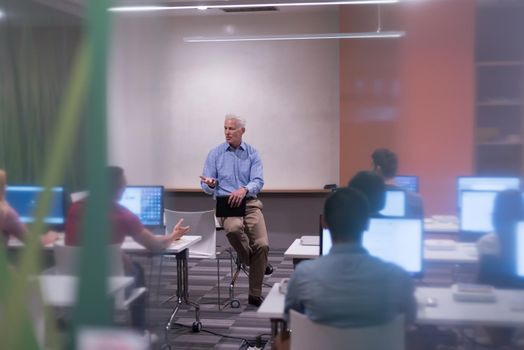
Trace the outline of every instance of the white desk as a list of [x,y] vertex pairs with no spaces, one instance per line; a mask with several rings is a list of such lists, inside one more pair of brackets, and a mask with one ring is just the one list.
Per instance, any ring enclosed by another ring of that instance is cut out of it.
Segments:
[[[187,235],[178,240],[173,242],[171,246],[162,252],[158,252],[158,254],[175,254],[180,252],[192,245],[201,240],[202,236]],[[150,254],[151,252],[136,242],[130,237],[126,237],[121,247],[123,251],[130,253],[135,253],[139,254],[142,253],[146,254]],[[24,245],[24,243],[15,238],[11,237],[8,241],[8,248],[22,248]],[[51,244],[44,246],[44,250],[52,250],[54,245],[64,245],[64,237],[60,236],[58,240]]]
[[[458,302],[453,299],[451,288],[417,287],[415,293],[418,303],[417,324],[475,326],[473,325],[491,326],[524,327],[524,290],[495,290],[497,301],[493,303],[463,302]],[[285,299],[285,295],[279,292],[279,283],[275,283],[255,315],[262,318],[270,318],[272,325],[272,331],[278,321],[282,322],[283,318]],[[428,297],[436,299],[438,304],[434,307],[425,306],[425,299]],[[520,311],[512,310],[516,305],[520,306]]]
[[270,291],[257,311],[256,316],[260,318],[282,318],[283,313],[285,304],[285,295],[279,291],[280,283],[274,283]]
[[[18,238],[10,237],[7,245],[8,249],[17,249],[22,248],[24,247],[24,243],[17,239]],[[52,250],[54,245],[55,244],[59,244],[64,245],[64,236],[60,234],[58,240],[53,243],[45,245],[43,248],[45,250]]]
[[[418,302],[418,308],[417,323],[422,324],[476,326],[474,325],[491,326],[520,327],[524,326],[524,308],[521,307],[521,311],[511,310],[518,304],[523,305],[524,301],[524,290],[495,290],[496,299],[495,303],[462,302],[458,302],[453,299],[451,288],[440,288],[418,287],[415,294]],[[426,297],[436,298],[437,303],[435,307],[424,306]]]
[[[457,242],[450,240],[438,240],[428,239],[424,241],[424,260],[432,262],[464,264],[473,264],[478,262],[479,258],[477,248],[475,243],[469,243]],[[451,249],[441,249],[441,248],[449,247]]]
[[[177,275],[177,287],[176,294],[169,298],[166,302],[176,298],[176,301],[170,317],[165,327],[165,333],[166,343],[169,344],[168,333],[171,329],[174,318],[182,304],[193,306],[196,313],[194,326],[197,325],[201,326],[199,314],[200,306],[196,303],[189,300],[188,266],[187,262],[188,256],[188,248],[192,245],[201,240],[202,236],[195,236],[187,235],[172,243],[170,247],[162,251],[156,252],[152,252],[137,243],[131,237],[126,237],[122,245],[122,250],[131,254],[145,254],[150,256],[159,255],[175,255],[176,259]],[[19,248],[23,246],[23,243],[15,239],[10,239],[8,243],[8,248]],[[44,247],[45,250],[52,250],[54,245],[49,245]],[[53,244],[64,244],[63,238]],[[66,283],[74,283],[72,282],[63,282]]]
[[275,283],[268,294],[265,298],[261,306],[257,309],[256,317],[263,318],[269,318],[271,326],[271,333],[272,339],[281,331],[286,327],[286,323],[283,318],[284,309],[285,303],[285,294],[280,293],[279,289],[280,283]]
[[439,233],[451,233],[456,234],[460,232],[458,221],[455,217],[453,220],[437,220],[430,218],[424,218],[424,232]]
[[[474,243],[467,243],[457,242],[450,240],[438,240],[428,239],[424,241],[424,260],[432,262],[466,264],[477,263],[479,258],[476,246]],[[313,259],[319,256],[319,246],[303,246],[300,239],[295,239],[295,240],[286,251],[283,256],[292,258],[295,265],[299,261],[305,259]],[[444,247],[437,247],[441,243],[444,245],[448,245],[450,249],[441,249]]]
[[133,254],[155,254],[164,255],[177,254],[188,248],[202,239],[202,236],[185,235],[178,240],[173,242],[170,247],[162,251],[157,252],[153,253],[142,246],[136,242],[130,237],[126,237],[124,241],[121,246],[123,251]]
[[132,254],[161,255],[175,255],[176,259],[177,277],[177,285],[176,294],[167,299],[164,303],[176,298],[175,305],[169,319],[165,327],[165,336],[166,344],[170,344],[168,334],[172,327],[173,321],[182,304],[186,304],[195,308],[195,321],[192,326],[201,328],[200,315],[200,305],[189,300],[188,265],[187,261],[189,255],[188,248],[192,245],[201,240],[202,236],[195,236],[187,235],[172,243],[170,247],[162,251],[156,252],[152,252],[137,243],[131,238],[127,236],[122,245],[122,250]]
[[[51,275],[42,275],[38,277],[41,289],[44,304],[55,307],[69,307],[74,305],[76,301],[78,280],[78,278],[73,276]],[[108,290],[108,294],[113,295],[123,290],[133,283],[133,277],[117,276],[119,277],[109,277]]]
[[309,259],[313,259],[319,256],[320,251],[320,247],[317,245],[301,245],[301,239],[295,239],[288,249],[284,252],[284,257],[288,257],[293,259],[294,267],[300,260]]

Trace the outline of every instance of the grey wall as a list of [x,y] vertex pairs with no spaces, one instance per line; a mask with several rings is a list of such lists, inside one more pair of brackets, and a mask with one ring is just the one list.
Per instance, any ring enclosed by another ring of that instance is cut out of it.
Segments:
[[[322,211],[324,201],[328,194],[324,193],[262,193],[259,198],[263,201],[264,207],[263,211],[267,225],[271,248],[287,249],[294,239],[304,235],[314,235],[318,234],[319,226],[319,216]],[[201,192],[166,192],[165,204],[167,209],[183,211],[199,211],[214,209],[215,203],[211,197]],[[221,245],[227,244],[222,230],[217,233],[217,243]]]
[[232,14],[212,16],[175,17],[156,13],[115,15],[109,75],[109,142],[111,163],[125,168],[130,183],[163,185],[169,188],[199,188],[199,179],[205,158],[211,148],[224,141],[223,132],[224,114],[231,112],[236,113],[247,119],[245,140],[257,148],[264,162],[265,189],[320,189],[325,183],[339,183],[339,45],[337,40],[321,40],[224,43],[185,43],[182,38],[190,36],[328,33],[338,31],[338,11],[265,14]]

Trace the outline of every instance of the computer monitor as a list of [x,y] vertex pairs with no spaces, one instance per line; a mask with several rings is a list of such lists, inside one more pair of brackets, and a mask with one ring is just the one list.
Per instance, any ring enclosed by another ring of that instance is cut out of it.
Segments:
[[[36,209],[38,201],[44,189],[42,186],[7,186],[6,191],[6,200],[10,205],[18,214],[21,222],[26,223],[31,223],[35,221]],[[52,187],[51,192],[52,196],[50,208],[44,218],[44,223],[52,225],[63,225],[65,220],[65,204],[64,191],[63,187]]]
[[460,201],[460,215],[459,219],[460,223],[460,230],[463,232],[473,232],[484,233],[494,231],[492,220],[495,199],[499,191],[478,191],[466,190],[461,192],[459,197]]
[[519,277],[524,277],[524,222],[519,222],[517,225],[515,247],[516,251],[516,272]]
[[396,185],[401,188],[405,190],[417,193],[419,190],[419,180],[418,176],[399,175],[401,176],[396,176],[394,179]]
[[460,204],[461,192],[466,190],[475,191],[496,191],[498,192],[506,190],[513,189],[520,190],[521,186],[521,181],[519,177],[482,177],[462,176],[457,178],[457,195],[458,205],[460,209]]
[[406,195],[405,191],[401,190],[387,190],[386,195],[385,206],[380,212],[381,215],[389,217],[405,217],[406,199]]
[[119,203],[127,208],[132,212],[139,217],[143,225],[147,226],[156,227],[164,225],[164,190],[163,186],[127,186]]
[[[372,218],[370,222],[368,230],[363,233],[363,246],[368,250],[370,254],[388,262],[394,263],[402,267],[409,273],[413,275],[421,275],[423,268],[423,229],[422,220],[416,219],[390,218]],[[332,247],[331,235],[328,229],[321,230],[320,245],[320,255],[326,255]]]

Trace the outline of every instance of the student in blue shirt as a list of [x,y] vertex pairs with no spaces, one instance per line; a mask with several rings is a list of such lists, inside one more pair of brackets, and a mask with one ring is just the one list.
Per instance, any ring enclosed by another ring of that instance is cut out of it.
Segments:
[[245,121],[234,115],[226,115],[224,126],[224,134],[226,142],[219,145],[210,151],[205,162],[202,176],[200,176],[201,186],[204,192],[214,197],[225,196],[229,197],[228,202],[231,207],[238,207],[246,197],[246,212],[244,217],[230,217],[220,218],[230,244],[236,251],[242,263],[250,267],[249,274],[249,288],[248,303],[255,306],[260,306],[263,300],[261,295],[264,275],[273,273],[272,267],[268,262],[268,253],[269,249],[268,236],[264,218],[262,211],[263,207],[262,202],[256,197],[264,185],[262,161],[256,149],[242,140],[242,136],[245,132]]
[[416,307],[413,283],[408,273],[398,266],[383,261],[370,255],[362,245],[362,236],[369,223],[368,201],[361,192],[353,188],[341,188],[329,196],[324,205],[324,218],[332,237],[333,245],[328,255],[312,260],[302,262],[298,265],[289,282],[285,305],[285,314],[288,315],[290,309],[303,313],[311,320],[318,323],[339,328],[373,326],[389,322],[399,314],[404,314],[407,323],[414,322]]

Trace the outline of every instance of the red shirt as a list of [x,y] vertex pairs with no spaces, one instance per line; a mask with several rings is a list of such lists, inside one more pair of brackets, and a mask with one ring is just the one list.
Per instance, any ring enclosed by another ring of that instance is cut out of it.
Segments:
[[[134,237],[141,232],[144,228],[138,217],[125,207],[117,203],[112,203],[112,211],[110,217],[110,221],[113,229],[110,241],[111,244],[121,244],[127,235]],[[85,204],[85,200],[81,200],[72,204],[68,212],[65,227],[65,245],[80,245],[79,229],[81,228]]]

